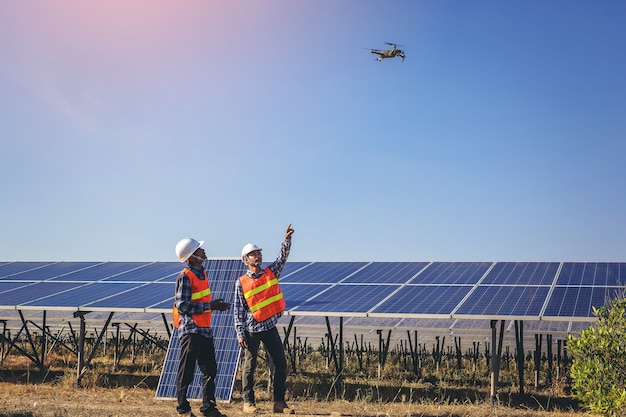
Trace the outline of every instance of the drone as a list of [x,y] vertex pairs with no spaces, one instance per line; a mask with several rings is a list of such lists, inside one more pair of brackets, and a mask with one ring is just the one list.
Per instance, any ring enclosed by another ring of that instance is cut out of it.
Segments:
[[396,44],[387,42],[384,43],[393,47],[392,49],[382,50],[374,49],[370,49],[371,54],[376,54],[380,55],[376,58],[379,62],[386,58],[390,58],[401,57],[403,62],[405,58],[405,54],[402,49],[398,49]]

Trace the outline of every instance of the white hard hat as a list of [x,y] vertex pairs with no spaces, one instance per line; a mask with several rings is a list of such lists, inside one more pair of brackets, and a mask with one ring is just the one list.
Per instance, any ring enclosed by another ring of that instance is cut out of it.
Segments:
[[199,248],[200,248],[205,241],[198,241],[194,239],[189,238],[182,239],[176,244],[175,251],[178,258],[181,262],[186,262],[191,255]]
[[261,248],[256,245],[252,243],[249,243],[245,245],[242,250],[242,259],[245,263],[245,257],[250,253],[257,250],[262,250],[262,248]]

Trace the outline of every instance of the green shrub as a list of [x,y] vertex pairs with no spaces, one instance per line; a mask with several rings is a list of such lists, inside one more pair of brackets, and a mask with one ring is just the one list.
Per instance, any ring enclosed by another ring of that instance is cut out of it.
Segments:
[[582,404],[592,412],[606,416],[622,416],[626,414],[626,299],[623,293],[614,299],[610,300],[609,307],[603,306],[599,309],[593,308],[594,314],[597,318],[596,325],[581,332],[579,337],[569,336],[568,345],[572,358],[571,374],[574,396],[580,400]]

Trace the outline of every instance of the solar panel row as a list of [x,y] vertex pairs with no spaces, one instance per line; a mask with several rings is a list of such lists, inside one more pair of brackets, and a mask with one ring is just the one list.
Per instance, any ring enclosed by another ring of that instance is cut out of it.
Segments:
[[[307,325],[307,319],[338,316],[347,317],[351,325],[370,329],[372,316],[382,322],[389,320],[388,326],[425,327],[459,329],[477,322],[483,331],[487,320],[497,319],[561,320],[569,332],[573,320],[588,322],[593,316],[591,307],[603,305],[621,289],[626,263],[493,262],[287,262],[281,278],[281,285],[288,303],[288,313],[298,317],[297,325]],[[120,315],[138,313],[170,313],[173,300],[174,283],[181,266],[179,262],[0,262],[0,309],[68,311],[116,312]],[[213,320],[218,361],[220,368],[216,382],[218,399],[230,400],[240,354],[230,314],[216,314]],[[243,272],[243,264],[237,259],[222,260],[214,259],[209,264],[212,293],[232,303],[234,283]],[[157,398],[174,398],[177,361],[180,346],[175,332],[170,344],[157,392]],[[189,396],[200,397],[200,376],[198,371]]]
[[[281,279],[290,315],[333,315],[421,317],[496,318],[508,317],[534,319],[593,318],[592,307],[602,305],[623,287],[622,281],[626,274],[626,263],[492,262],[288,262]],[[6,262],[0,265],[0,309],[29,309],[152,312],[168,312],[171,307],[173,284],[182,265],[177,262]],[[238,260],[214,260],[210,261],[214,275],[211,285],[224,284],[229,293],[236,278],[228,274],[242,267]]]

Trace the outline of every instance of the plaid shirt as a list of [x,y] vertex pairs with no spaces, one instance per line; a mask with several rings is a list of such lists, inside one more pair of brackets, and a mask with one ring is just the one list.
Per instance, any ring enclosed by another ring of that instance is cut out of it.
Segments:
[[[234,316],[234,320],[237,336],[239,338],[244,337],[245,331],[252,333],[267,331],[275,327],[282,314],[277,314],[262,322],[259,322],[255,320],[244,297],[240,281],[238,279],[235,284],[235,294],[233,302]],[[291,243],[291,239],[285,239],[282,244],[278,258],[268,268],[273,272],[277,279],[282,271],[289,255]],[[248,270],[247,275],[254,279],[260,278],[264,271],[256,274]]]
[[[179,274],[176,281],[175,304],[179,311],[180,317],[180,321],[178,329],[179,336],[195,333],[208,338],[213,338],[213,330],[209,327],[198,327],[193,320],[191,314],[199,314],[210,308],[210,303],[197,302],[191,301],[192,290],[190,280],[183,270]],[[205,279],[205,271],[203,267],[197,268],[187,265],[200,280]]]

